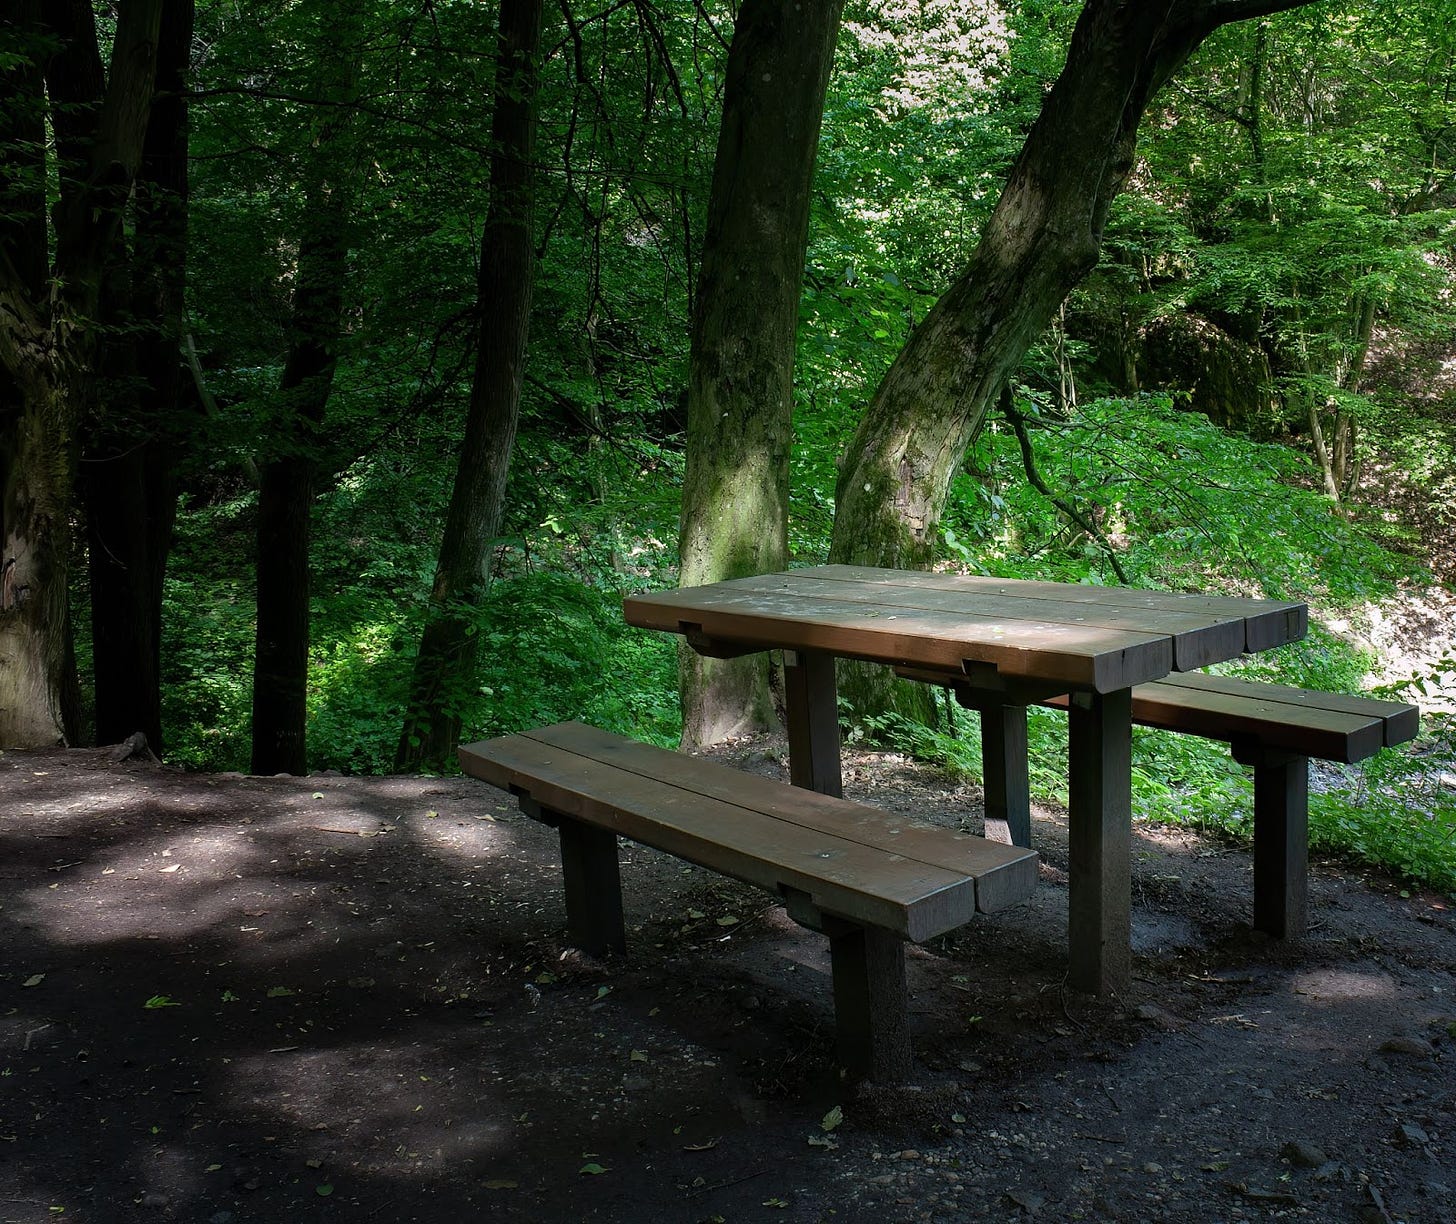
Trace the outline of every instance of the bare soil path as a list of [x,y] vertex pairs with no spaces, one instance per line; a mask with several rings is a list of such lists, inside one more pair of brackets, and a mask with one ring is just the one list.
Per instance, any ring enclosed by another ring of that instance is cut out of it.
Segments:
[[[558,859],[553,837],[493,790],[466,780],[204,777],[78,750],[0,755],[0,1221],[576,1221],[1110,1220],[1191,1222],[1282,1219],[1453,1224],[1456,1204],[1456,903],[1323,862],[1315,867],[1311,938],[1286,947],[1250,931],[1248,855],[1181,829],[1136,827],[1135,983],[1127,998],[1098,1001],[1065,990],[1065,831],[1062,813],[1037,811],[1044,880],[1034,900],[911,953],[919,1083],[911,1089],[844,1092],[830,1073],[831,1016],[825,948],[755,892],[637,847],[623,851],[632,960],[595,965],[562,948]],[[977,829],[979,794],[887,754],[857,754],[846,761],[849,797]],[[782,747],[768,742],[728,753],[744,767],[778,774]]]

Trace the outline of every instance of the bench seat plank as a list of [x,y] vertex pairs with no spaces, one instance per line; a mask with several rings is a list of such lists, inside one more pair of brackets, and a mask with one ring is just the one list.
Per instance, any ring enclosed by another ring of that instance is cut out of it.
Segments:
[[[1157,682],[1162,687],[1222,694],[1277,704],[1279,708],[1271,710],[1271,716],[1294,724],[1309,717],[1312,710],[1348,715],[1359,721],[1379,722],[1381,740],[1375,747],[1391,747],[1414,738],[1419,728],[1419,709],[1413,705],[1361,696],[1269,684],[1233,677],[1191,673],[1170,675]],[[1332,757],[1326,759],[1358,760],[1371,754],[1372,750],[1356,757]],[[1321,755],[1311,751],[1306,755]]]
[[[1418,712],[1411,706],[1346,695],[1327,694],[1225,677],[1198,675],[1180,675],[1133,687],[1133,720],[1140,725],[1228,742],[1346,763],[1361,761],[1384,747],[1403,742],[1415,735]],[[1067,699],[1063,696],[1046,700],[1043,704],[1066,709]]]
[[[967,863],[956,869],[872,844],[876,840],[913,849],[915,830],[863,806],[795,790],[786,805],[782,785],[645,745],[634,746],[581,724],[567,724],[460,748],[460,761],[468,774],[532,798],[544,808],[592,823],[772,891],[798,890],[824,912],[886,929],[911,940],[924,939],[965,924],[977,910],[978,882],[969,864],[972,839],[966,836]],[[1024,900],[1036,880],[1035,856],[1013,851],[1004,861],[987,863],[988,887],[987,904],[1008,904],[1014,887]],[[839,811],[851,835],[791,819],[777,810],[812,798],[819,823],[830,826],[830,808]],[[760,803],[764,785],[774,791],[773,800]]]
[[992,913],[1029,897],[1036,877],[1037,863],[1023,853],[967,832],[939,826],[801,788],[787,789],[780,782],[616,736],[582,723],[563,723],[529,732],[531,736],[586,757],[720,801],[740,805],[810,830],[859,843],[873,850],[974,878],[978,912]]

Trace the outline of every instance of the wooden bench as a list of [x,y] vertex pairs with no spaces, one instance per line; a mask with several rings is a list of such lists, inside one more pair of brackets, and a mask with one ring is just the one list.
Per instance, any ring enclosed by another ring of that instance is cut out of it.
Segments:
[[1030,896],[1038,875],[1035,853],[950,829],[928,826],[873,809],[636,742],[572,722],[460,747],[459,760],[466,773],[517,794],[523,812],[559,828],[569,937],[591,954],[626,951],[616,837],[624,836],[776,893],[795,922],[829,936],[839,1063],[845,1075],[887,1081],[904,1077],[910,1065],[903,940],[925,940]]
[[[1132,688],[1132,718],[1136,724],[1228,742],[1235,760],[1254,770],[1254,927],[1279,938],[1302,936],[1307,926],[1308,758],[1353,763],[1416,736],[1420,711],[1406,704],[1188,672]],[[1030,844],[1029,794],[1025,746],[1025,707],[951,680],[960,704],[981,710],[983,722],[983,760],[990,817],[992,807],[1006,823],[1013,844]],[[1034,703],[1065,710],[1076,695],[1031,696]],[[903,677],[944,685],[944,675],[912,669],[898,669]]]

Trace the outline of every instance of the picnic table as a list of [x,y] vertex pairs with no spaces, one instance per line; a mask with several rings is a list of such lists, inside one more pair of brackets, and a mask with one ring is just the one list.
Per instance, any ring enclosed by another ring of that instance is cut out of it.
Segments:
[[774,649],[784,652],[791,782],[836,797],[842,793],[835,660],[840,657],[892,665],[925,680],[945,682],[981,710],[987,752],[1004,766],[990,771],[1002,793],[988,793],[988,818],[1016,823],[1027,797],[1005,793],[1006,781],[1026,778],[1025,707],[1065,694],[1069,717],[1069,980],[1074,987],[1097,994],[1125,989],[1131,978],[1131,744],[1134,686],[1297,640],[1307,631],[1307,608],[1301,603],[835,565],[828,565],[630,597],[623,604],[632,625],[682,634],[698,653],[721,658]]

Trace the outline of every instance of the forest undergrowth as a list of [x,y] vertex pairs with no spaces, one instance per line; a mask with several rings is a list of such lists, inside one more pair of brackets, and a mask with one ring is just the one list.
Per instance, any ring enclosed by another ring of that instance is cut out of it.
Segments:
[[[1109,553],[1132,585],[1308,600],[1312,609],[1306,640],[1219,669],[1255,678],[1335,691],[1365,691],[1423,707],[1418,740],[1354,766],[1317,763],[1311,800],[1312,844],[1390,870],[1413,882],[1456,893],[1456,651],[1451,594],[1418,559],[1451,552],[1438,515],[1403,536],[1399,509],[1411,490],[1374,482],[1346,512],[1316,492],[1309,464],[1296,450],[1222,431],[1160,396],[1091,401],[1071,415],[1027,415],[1041,477],[1072,501],[1089,532],[1027,482],[1019,441],[1004,423],[986,429],[957,479],[942,530],[946,567],[1007,576],[1096,583],[1116,581]],[[563,460],[561,451],[520,457],[510,535],[497,540],[495,585],[473,624],[481,642],[480,666],[454,693],[467,741],[572,717],[662,745],[675,745],[678,731],[676,640],[627,627],[619,613],[622,595],[674,583],[675,471],[669,454],[623,447],[575,457],[577,483],[596,494],[571,503],[558,466],[551,481],[537,474]],[[324,497],[315,553],[314,639],[310,677],[310,768],[362,775],[390,771],[422,608],[398,592],[424,588],[433,554],[423,529],[431,509],[409,495],[427,481],[429,447],[418,446],[354,466]],[[186,768],[221,772],[247,769],[252,600],[224,558],[246,546],[254,501],[245,491],[184,513],[167,598],[190,615],[169,617],[166,758]],[[1246,839],[1251,833],[1252,782],[1221,744],[1139,728],[1134,745],[1135,806],[1141,820],[1180,822]],[[845,727],[846,737],[906,751],[972,780],[980,773],[978,720],[940,698],[933,726],[892,715]],[[792,528],[797,564],[817,564],[826,553],[834,473],[829,425],[806,404],[800,413]],[[1031,711],[1033,790],[1041,800],[1065,802],[1065,721],[1055,711]]]

